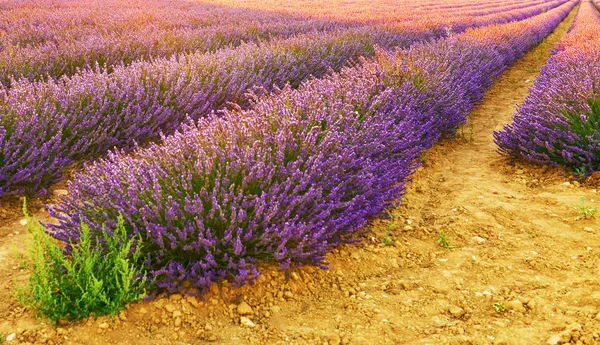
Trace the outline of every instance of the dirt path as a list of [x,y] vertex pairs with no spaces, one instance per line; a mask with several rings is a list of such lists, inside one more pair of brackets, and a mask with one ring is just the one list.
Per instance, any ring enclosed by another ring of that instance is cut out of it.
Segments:
[[[99,327],[106,319],[94,320],[53,330],[19,309],[10,296],[13,280],[25,277],[9,254],[9,241],[16,240],[20,249],[24,240],[23,229],[17,221],[0,230],[0,234],[10,231],[13,237],[0,241],[0,274],[5,278],[0,285],[0,331],[7,335],[15,331],[18,340],[59,344],[202,344],[208,342],[224,344],[545,344],[554,335],[555,343],[600,344],[600,222],[596,219],[578,219],[576,208],[582,196],[591,205],[598,196],[592,187],[579,186],[556,171],[521,165],[511,166],[506,159],[497,155],[491,132],[510,120],[516,104],[521,103],[553,46],[565,33],[573,18],[573,14],[542,44],[502,75],[471,115],[463,137],[441,143],[429,152],[411,184],[403,206],[391,211],[391,219],[376,221],[369,239],[358,245],[343,247],[329,256],[332,268],[328,271],[306,268],[291,273],[286,280],[283,273],[268,268],[255,285],[237,289],[216,286],[205,300],[177,295],[131,306],[115,323],[108,322],[107,329]],[[440,231],[446,232],[453,249],[444,249],[436,243]]]

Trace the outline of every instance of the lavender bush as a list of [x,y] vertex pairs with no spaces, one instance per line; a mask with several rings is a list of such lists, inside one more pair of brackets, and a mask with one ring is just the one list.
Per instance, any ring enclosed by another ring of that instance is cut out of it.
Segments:
[[172,291],[180,289],[185,281],[203,290],[212,282],[227,279],[240,284],[256,277],[259,262],[278,262],[284,268],[300,264],[325,265],[324,256],[333,247],[353,239],[368,221],[401,195],[407,178],[418,163],[417,156],[443,136],[452,135],[495,77],[553,30],[576,4],[571,2],[556,9],[524,21],[472,30],[445,40],[415,45],[409,49],[393,53],[380,52],[376,59],[322,79],[311,79],[296,90],[288,87],[277,93],[259,97],[249,110],[227,110],[220,118],[202,119],[158,143],[132,154],[113,153],[107,158],[90,165],[69,183],[70,193],[50,210],[59,225],[49,225],[52,233],[62,241],[77,241],[81,223],[89,224],[92,233],[101,234],[103,225],[115,226],[119,215],[123,215],[128,233],[142,237],[145,258],[144,263],[156,285]]
[[545,65],[526,99],[513,118],[513,122],[504,126],[503,130],[495,133],[495,140],[501,153],[537,164],[544,165],[564,166],[573,170],[589,174],[600,169],[600,17],[595,7],[587,0],[581,4],[578,14],[570,31],[556,48],[553,55]]

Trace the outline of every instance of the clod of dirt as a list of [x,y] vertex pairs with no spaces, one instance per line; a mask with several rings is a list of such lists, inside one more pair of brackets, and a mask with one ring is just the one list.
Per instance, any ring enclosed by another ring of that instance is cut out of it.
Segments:
[[242,302],[237,306],[237,310],[238,314],[243,316],[246,315],[253,315],[254,313],[252,308],[246,302]]
[[460,318],[465,314],[465,310],[463,308],[456,306],[451,306],[449,309],[450,314],[456,318]]
[[523,304],[520,300],[516,299],[518,300],[513,300],[506,303],[506,306],[508,310],[512,310],[516,312],[524,313],[527,311],[526,310]]
[[176,312],[176,306],[172,304],[166,304],[164,307],[168,312],[173,313],[175,310]]

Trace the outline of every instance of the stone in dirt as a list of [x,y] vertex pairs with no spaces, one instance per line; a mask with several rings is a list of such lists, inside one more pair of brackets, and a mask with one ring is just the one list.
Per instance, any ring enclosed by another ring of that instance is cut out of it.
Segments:
[[109,324],[106,322],[104,322],[98,325],[98,327],[102,329],[107,329],[109,328]]
[[472,236],[472,241],[479,244],[482,244],[486,242],[486,239],[479,236],[474,236],[473,238]]
[[237,311],[239,315],[253,315],[254,313],[252,308],[245,302],[241,302],[237,307]]
[[9,342],[13,341],[13,339],[14,341],[16,337],[16,333],[12,333],[6,337],[6,341]]
[[242,316],[240,319],[240,324],[243,326],[251,327],[252,328],[256,326],[256,325],[253,321],[246,317]]
[[461,318],[465,313],[464,309],[460,307],[456,306],[451,306],[449,309],[450,314],[456,318]]
[[566,334],[564,331],[563,333],[556,335],[551,336],[547,341],[546,343],[549,345],[556,345],[563,344],[569,342],[570,338],[570,334]]
[[516,312],[526,313],[526,310],[521,301],[517,299],[518,300],[513,300],[506,303],[507,309],[509,310],[513,310]]

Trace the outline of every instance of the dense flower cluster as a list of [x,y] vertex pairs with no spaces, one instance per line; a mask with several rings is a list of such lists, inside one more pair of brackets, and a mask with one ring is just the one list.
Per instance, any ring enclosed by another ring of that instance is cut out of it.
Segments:
[[[103,155],[111,148],[131,149],[138,143],[143,143],[159,137],[160,133],[170,134],[188,117],[194,120],[206,116],[232,101],[244,107],[245,96],[251,89],[263,88],[268,91],[289,83],[293,88],[310,76],[320,77],[332,70],[338,70],[349,61],[374,54],[374,45],[386,49],[408,47],[414,42],[430,40],[443,34],[430,31],[397,31],[378,26],[371,26],[300,35],[285,39],[277,39],[264,43],[247,43],[237,47],[206,54],[199,53],[139,62],[102,71],[85,70],[69,78],[63,77],[59,81],[37,82],[22,80],[13,84],[11,88],[0,88],[0,195],[7,193],[37,193],[61,178],[64,169],[74,162]],[[540,11],[536,6],[514,12],[498,13],[483,22],[501,22],[530,17]]]
[[554,54],[543,68],[528,96],[513,118],[513,122],[505,126],[503,130],[495,133],[495,139],[500,151],[514,158],[519,158],[541,165],[547,164],[564,166],[582,173],[590,173],[600,170],[600,16],[593,4],[585,0],[581,5],[574,23],[570,31],[555,49]]
[[90,165],[69,183],[70,193],[50,210],[59,223],[50,227],[53,234],[61,240],[77,240],[81,223],[89,224],[94,234],[111,228],[122,214],[129,233],[140,235],[144,244],[145,264],[158,287],[177,290],[185,281],[201,289],[223,278],[242,284],[257,275],[257,263],[264,261],[279,262],[283,268],[296,264],[324,264],[324,255],[336,245],[349,240],[373,217],[401,195],[407,178],[418,164],[418,155],[443,136],[452,135],[495,77],[553,30],[576,4],[569,2],[555,9],[526,20],[476,29],[440,41],[415,44],[411,48],[392,53],[381,51],[375,59],[324,78],[309,80],[297,89],[287,88],[275,94],[260,96],[248,110],[226,110],[222,117],[200,120],[155,144],[131,154],[113,153],[107,158]]
[[[89,0],[64,1],[50,0],[9,2],[0,19],[0,62],[0,83],[7,86],[12,84],[11,80],[23,78],[37,80],[75,74],[78,69],[97,66],[111,70],[113,65],[128,64],[134,61],[194,52],[209,52],[247,42],[265,41],[274,37],[289,37],[296,34],[361,26],[366,20],[349,22],[331,14],[317,17],[312,14],[295,11],[283,13],[277,11],[281,4],[251,10],[237,7],[176,0],[143,1],[137,0],[120,1],[110,0],[100,2]],[[430,13],[436,13],[435,9],[430,9],[427,15],[413,13],[402,6],[387,14],[388,26],[409,36],[431,34],[440,35],[446,33],[446,27],[452,27],[452,32],[459,32],[470,26],[478,26],[523,18],[526,13],[537,14],[542,10],[555,7],[567,0],[554,0],[548,3],[542,0],[529,1],[503,4],[487,4],[485,8],[457,7],[440,11],[433,18]],[[379,21],[370,14],[369,27]]]

